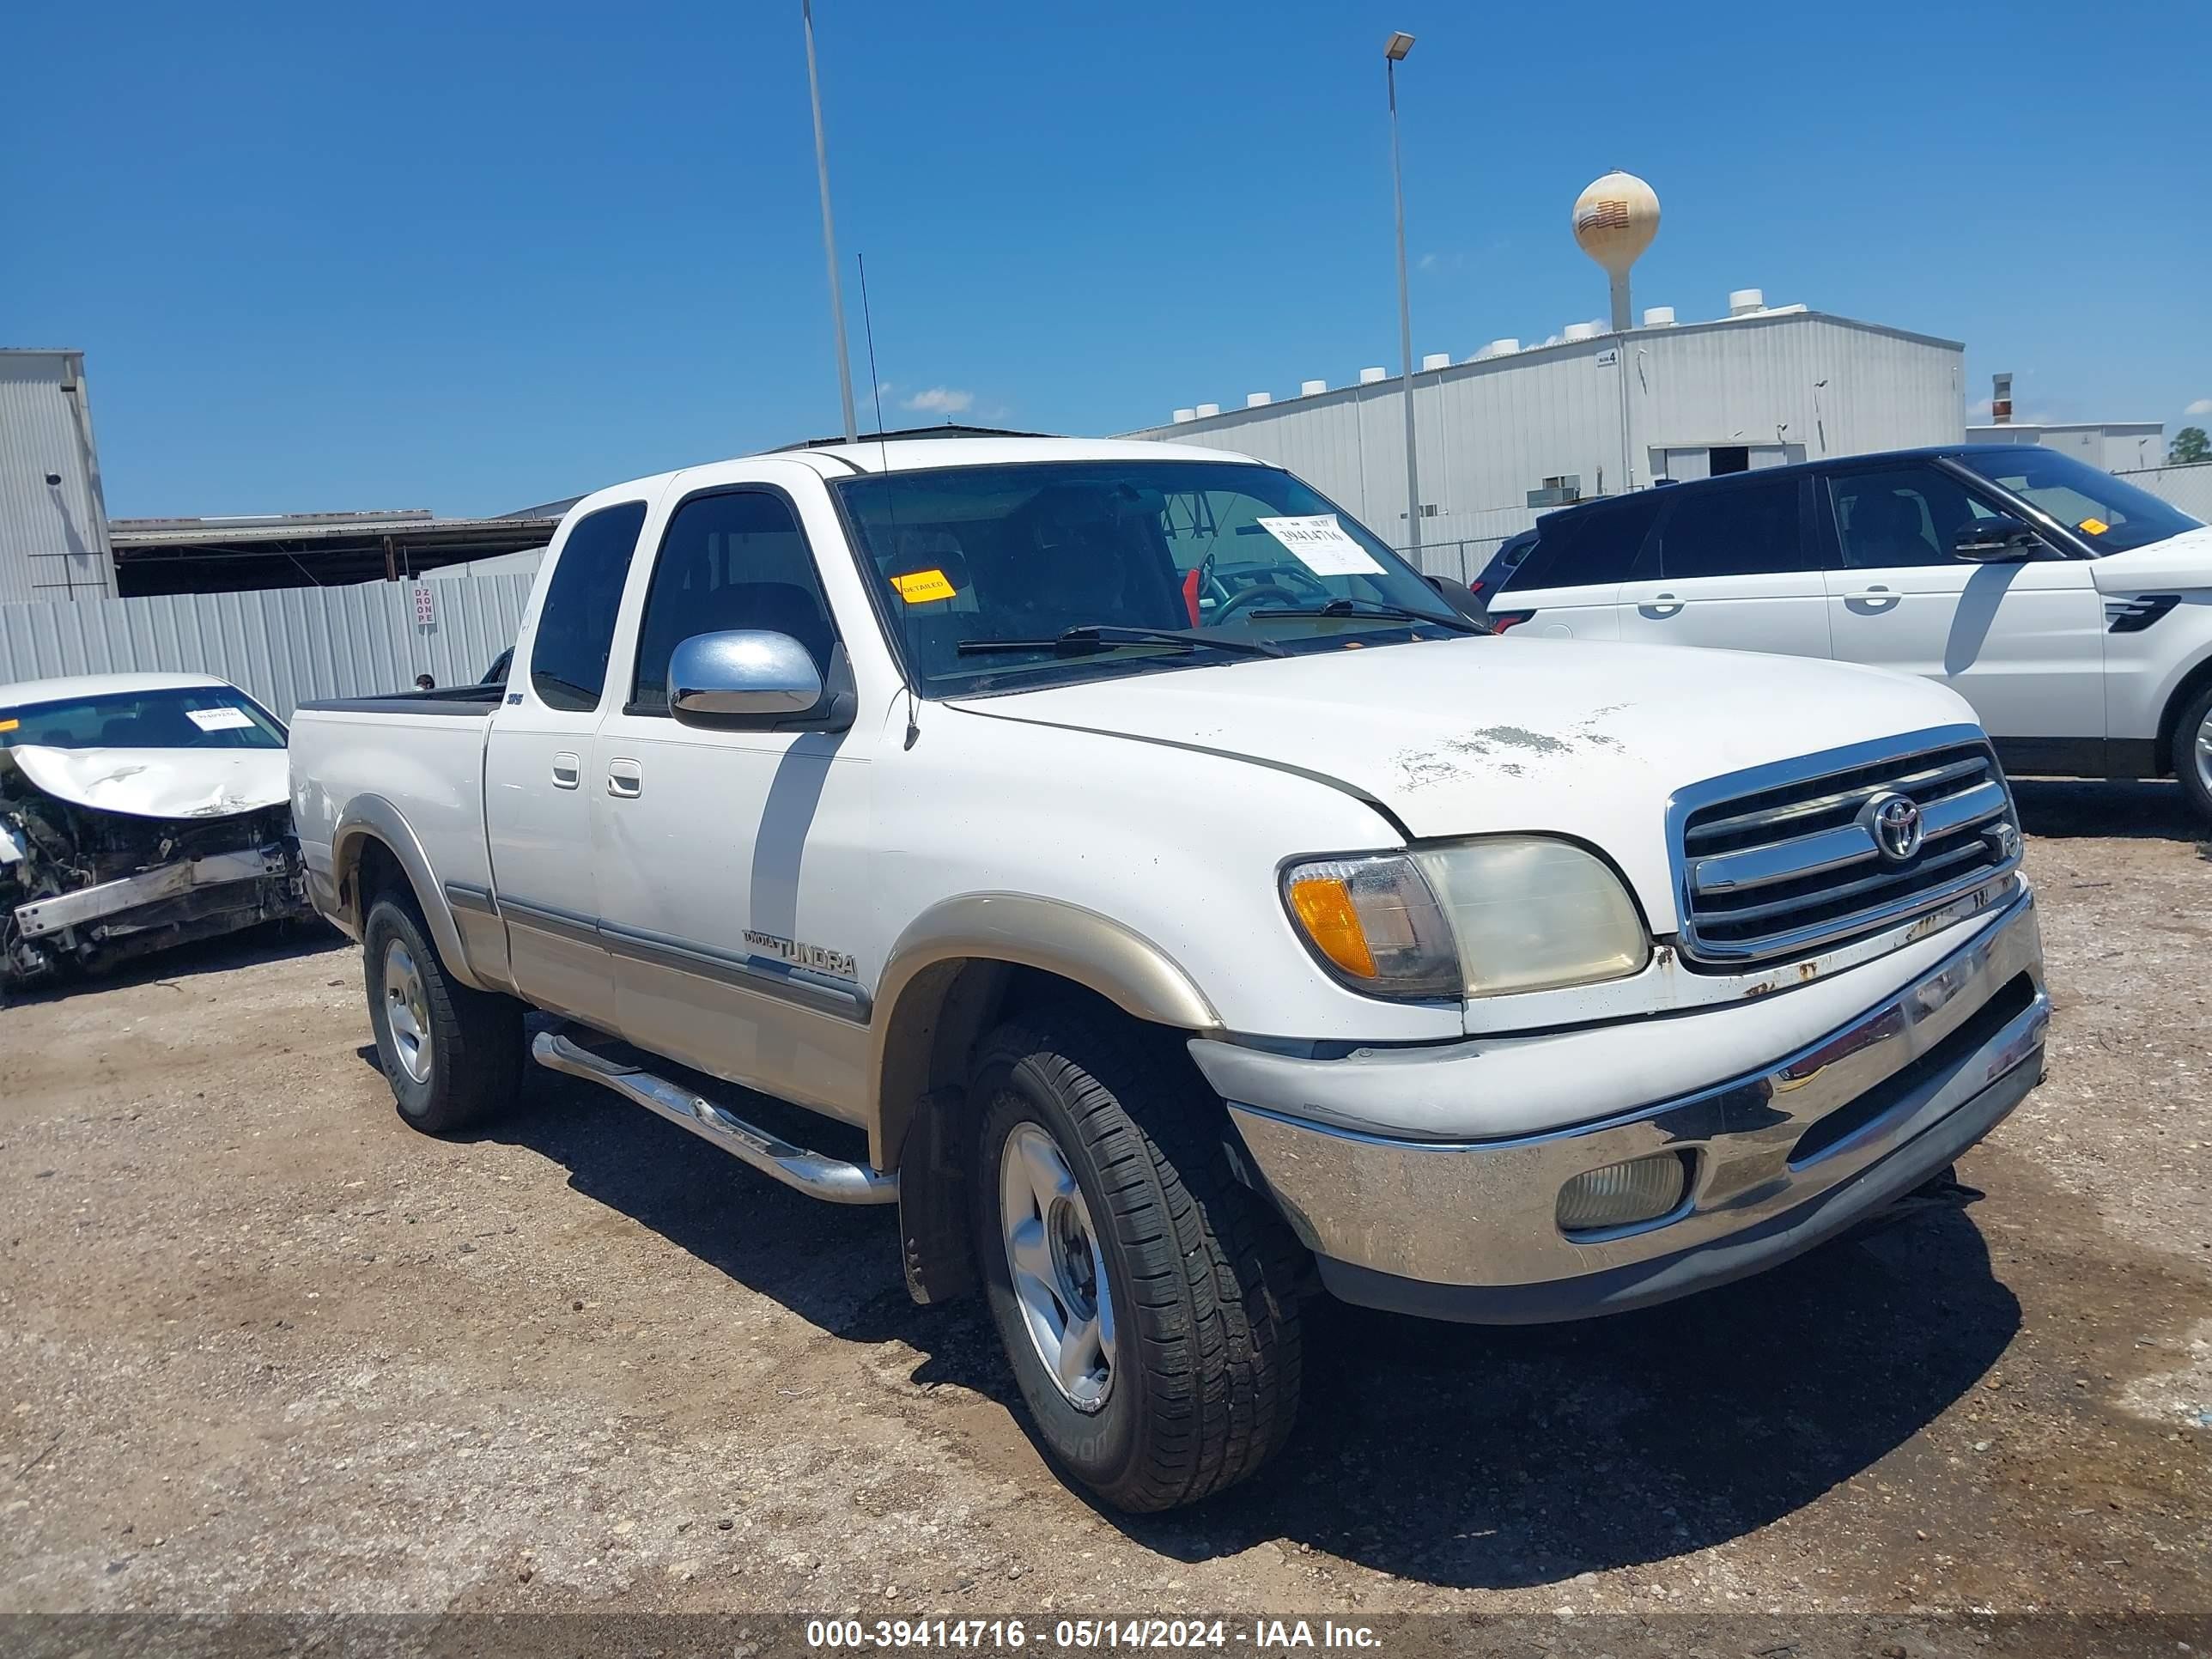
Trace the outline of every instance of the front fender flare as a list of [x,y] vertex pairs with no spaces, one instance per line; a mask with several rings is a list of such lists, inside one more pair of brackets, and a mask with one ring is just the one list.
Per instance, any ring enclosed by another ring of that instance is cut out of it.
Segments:
[[[941,973],[915,982],[937,965],[965,959],[1035,969],[1082,986],[1110,1000],[1135,1018],[1196,1034],[1223,1030],[1221,1016],[1188,974],[1159,945],[1121,921],[1080,905],[1030,895],[994,892],[961,896],[932,905],[907,927],[892,949],[875,991],[872,1062],[878,1106],[873,1152],[878,1168],[896,1168],[910,1117],[924,1094],[945,1080],[930,1075],[938,1038],[938,1014],[951,985]],[[905,1004],[910,990],[930,1005],[919,1010]]]

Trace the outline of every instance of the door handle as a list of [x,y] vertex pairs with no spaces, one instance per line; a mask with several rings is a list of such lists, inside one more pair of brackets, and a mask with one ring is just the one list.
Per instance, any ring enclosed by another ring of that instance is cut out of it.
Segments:
[[626,758],[614,758],[608,763],[607,791],[611,796],[624,799],[635,799],[641,794],[641,768],[636,760]]
[[1893,605],[1898,603],[1901,596],[1885,586],[1872,584],[1868,588],[1844,595],[1850,602],[1884,606]]
[[1671,593],[1662,592],[1654,595],[1638,608],[1645,615],[1661,618],[1670,617],[1679,613],[1684,607],[1685,603]]
[[551,763],[551,777],[555,787],[563,789],[576,789],[580,785],[581,771],[580,759],[575,753],[563,752],[554,755]]

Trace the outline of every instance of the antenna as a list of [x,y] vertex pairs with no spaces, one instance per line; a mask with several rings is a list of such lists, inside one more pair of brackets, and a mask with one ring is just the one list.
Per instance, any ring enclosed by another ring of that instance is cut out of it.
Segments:
[[[878,371],[872,337],[872,321],[865,270],[865,254],[856,252],[864,317],[864,327],[879,447],[879,460],[885,483],[886,506],[895,538],[896,534],[895,496],[888,461],[888,445],[881,409],[881,381]],[[903,747],[910,750],[918,737],[916,695],[910,673],[906,677],[907,723]]]

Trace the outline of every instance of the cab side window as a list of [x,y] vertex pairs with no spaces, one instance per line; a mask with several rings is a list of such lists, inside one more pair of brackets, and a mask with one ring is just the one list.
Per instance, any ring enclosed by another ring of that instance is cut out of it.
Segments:
[[1828,481],[1844,564],[1852,569],[1948,564],[1954,562],[1953,542],[1960,527],[1976,519],[1993,516],[1992,510],[1978,504],[1959,480],[1940,469],[1924,465],[1833,475]]
[[668,713],[668,665],[677,646],[692,636],[726,630],[759,629],[789,635],[805,647],[826,680],[836,634],[811,551],[791,505],[780,494],[742,489],[695,497],[681,505],[670,520],[645,599],[629,713]]
[[1820,569],[1823,561],[1808,553],[1802,531],[1801,478],[1794,476],[1767,482],[1681,487],[1671,491],[1658,533],[1658,575],[1667,580],[1791,573]]
[[604,689],[622,590],[646,513],[644,501],[629,501],[600,509],[582,518],[569,530],[548,584],[531,648],[531,683],[536,696],[550,708],[572,713],[596,709]]

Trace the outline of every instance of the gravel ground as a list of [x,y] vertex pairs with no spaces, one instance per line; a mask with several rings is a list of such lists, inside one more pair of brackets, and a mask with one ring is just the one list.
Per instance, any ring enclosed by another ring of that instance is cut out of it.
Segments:
[[231,941],[0,1010],[0,1611],[796,1611],[876,1617],[1156,1612],[1355,1617],[1419,1612],[1539,1617],[1838,1614],[1863,1640],[1881,1618],[1942,1611],[2189,1614],[2212,1607],[2212,1125],[2204,1095],[2212,1064],[2212,872],[2170,788],[2027,784],[2021,790],[2057,1008],[2049,1081],[1960,1170],[1987,1196],[1685,1304],[1583,1327],[1485,1332],[1318,1306],[1302,1425],[1285,1455],[1260,1480],[1194,1511],[1131,1521],[1097,1511],[1058,1483],[1026,1438],[980,1310],[916,1310],[900,1286],[891,1213],[813,1205],[599,1090],[535,1073],[522,1110],[472,1141],[438,1142],[404,1128],[370,1058],[356,955],[330,936]]

